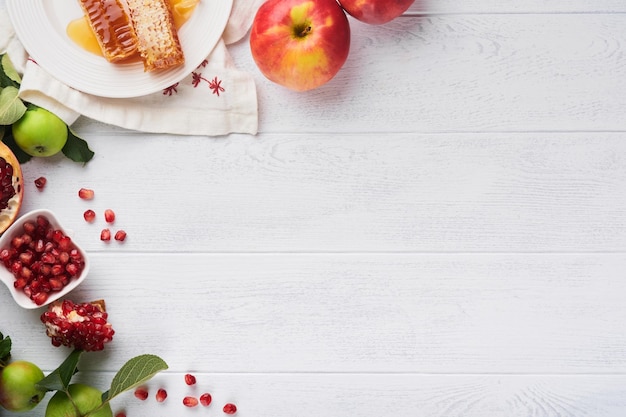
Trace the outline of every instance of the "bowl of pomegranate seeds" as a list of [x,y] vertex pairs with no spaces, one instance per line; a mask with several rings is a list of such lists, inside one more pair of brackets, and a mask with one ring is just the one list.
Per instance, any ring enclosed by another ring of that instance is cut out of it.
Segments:
[[0,237],[0,281],[5,283],[16,302],[23,308],[32,309],[44,306],[66,295],[80,284],[85,278],[89,270],[89,262],[85,252],[70,237],[50,210],[39,209],[25,214],[16,220]]

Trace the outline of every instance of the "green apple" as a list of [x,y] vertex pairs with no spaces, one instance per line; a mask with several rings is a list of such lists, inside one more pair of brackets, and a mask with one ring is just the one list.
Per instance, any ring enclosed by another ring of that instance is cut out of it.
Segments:
[[76,383],[69,385],[68,389],[70,397],[63,391],[57,391],[53,397],[49,400],[44,417],[112,417],[112,410],[108,402],[99,409],[102,404],[102,392],[95,388],[84,384]]
[[65,122],[57,116],[46,109],[34,106],[30,106],[22,117],[12,125],[12,132],[15,142],[19,148],[31,156],[40,157],[45,157],[54,155],[61,151],[67,141],[68,135],[68,128]]
[[24,361],[14,361],[9,364],[3,369],[0,375],[0,404],[8,410],[17,412],[30,410],[36,406],[43,398],[46,391],[37,389],[35,385],[45,377],[42,371],[37,365],[30,362]]

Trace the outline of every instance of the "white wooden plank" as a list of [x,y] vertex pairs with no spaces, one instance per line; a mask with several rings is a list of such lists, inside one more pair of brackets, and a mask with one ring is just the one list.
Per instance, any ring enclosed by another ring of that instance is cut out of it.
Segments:
[[[228,139],[186,138],[177,139],[161,136],[130,136],[86,135],[97,155],[86,167],[58,158],[30,161],[24,167],[27,191],[23,210],[45,207],[55,211],[67,227],[75,230],[75,238],[90,251],[229,252],[448,251],[626,251],[626,177],[626,137],[623,133],[537,134],[496,133],[492,134],[358,134],[350,135],[262,134],[257,137],[234,136]],[[125,245],[101,243],[98,236],[105,224],[102,217],[105,208],[116,209],[117,219],[112,229],[124,228],[129,234]],[[91,201],[78,200],[77,192],[80,187],[94,188],[97,197]],[[94,225],[84,222],[82,212],[93,207],[99,216]],[[50,179],[43,193],[36,190],[32,181],[42,174]]]
[[597,1],[575,0],[530,0],[522,2],[511,0],[416,0],[406,14],[435,14],[486,13],[622,13],[626,11],[626,4],[620,0],[605,0]]
[[[146,385],[151,395],[146,401],[139,401],[129,392],[111,401],[114,413],[124,410],[128,417],[150,416],[157,417],[173,416],[222,415],[223,404],[230,402],[236,404],[238,408],[236,416],[243,417],[320,417],[368,416],[491,417],[501,416],[514,417],[623,417],[626,401],[626,376],[581,376],[572,378],[559,376],[457,375],[453,376],[399,374],[230,374],[196,373],[198,385],[191,389],[184,384],[182,373],[164,373],[158,375]],[[212,393],[213,401],[207,408],[201,406],[191,409],[182,406],[182,398],[187,395],[199,395],[206,391]],[[84,373],[77,376],[75,380],[89,383],[103,389],[109,386],[112,375]],[[7,417],[41,417],[44,409],[41,405],[33,411],[19,414],[7,413]],[[169,393],[164,403],[155,402],[154,393],[163,386]]]
[[254,75],[258,85],[261,132],[386,132],[429,131],[589,131],[626,130],[626,82],[626,54],[622,52],[626,42],[626,15],[553,14],[537,15],[514,15],[454,15],[405,18],[380,27],[354,22],[351,50],[348,60],[337,76],[326,85],[306,93],[292,92],[265,79],[252,60],[247,41],[243,41],[230,49],[238,66]]
[[[93,254],[91,276],[71,297],[77,301],[105,298],[117,336],[107,348],[107,362],[101,363],[98,355],[89,355],[82,366],[83,370],[113,370],[132,354],[153,353],[168,357],[172,371],[196,370],[216,372],[405,372],[434,373],[626,373],[626,336],[623,332],[626,258],[622,254],[505,254],[427,255],[398,254],[310,255]],[[3,289],[0,313],[4,333],[13,336],[16,356],[30,358],[50,370],[68,353],[52,347],[37,319],[38,312],[24,312],[8,300],[8,292]]]

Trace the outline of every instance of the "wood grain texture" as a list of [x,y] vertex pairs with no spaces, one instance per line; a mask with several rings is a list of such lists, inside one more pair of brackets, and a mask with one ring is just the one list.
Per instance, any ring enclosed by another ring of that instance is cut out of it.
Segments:
[[[565,133],[421,134],[261,134],[255,138],[238,136],[227,139],[109,136],[90,133],[89,138],[97,157],[85,167],[68,165],[60,159],[29,161],[25,175],[27,185],[42,174],[50,179],[43,193],[27,187],[24,211],[43,206],[52,209],[76,234],[75,238],[90,251],[219,252],[377,252],[402,251],[447,252],[626,251],[626,161],[626,136],[622,133]],[[112,229],[124,228],[129,234],[124,246],[99,241],[100,229],[106,226],[102,217],[105,208],[115,209],[118,218]],[[95,189],[96,197],[93,201],[79,201],[76,191],[84,186]],[[92,207],[99,217],[93,225],[83,221],[82,212]]]
[[[237,404],[239,417],[348,416],[373,417],[390,415],[408,417],[420,416],[471,417],[499,416],[518,417],[586,417],[590,416],[621,417],[626,406],[626,378],[622,376],[585,376],[573,377],[551,376],[465,375],[358,374],[244,374],[195,373],[198,383],[193,389],[184,386],[183,373],[162,373],[146,385],[151,395],[146,401],[139,401],[128,392],[113,400],[112,406],[114,413],[123,410],[129,416],[167,417],[172,416],[224,415],[221,410],[225,403],[230,402]],[[207,390],[212,394],[213,400],[209,407],[186,408],[182,404],[182,398],[187,395],[199,395]],[[86,373],[83,380],[103,388],[109,386],[112,375]],[[44,412],[39,408],[27,413],[7,413],[7,417],[39,417]],[[153,395],[161,386],[168,390],[168,399],[162,403],[157,403]]]
[[407,12],[408,15],[431,14],[474,14],[523,13],[541,14],[554,13],[622,13],[626,11],[626,4],[620,0],[606,0],[596,1],[574,0],[529,0],[521,2],[514,0],[415,0]]
[[[274,254],[247,255],[235,254],[93,254],[89,279],[71,295],[80,302],[103,297],[111,313],[110,318],[119,336],[107,348],[106,362],[92,353],[82,366],[83,370],[116,370],[125,356],[151,352],[165,357],[173,370],[195,369],[216,372],[406,372],[429,373],[624,373],[626,369],[626,336],[623,331],[626,313],[622,307],[626,286],[623,277],[626,261],[623,254],[467,254],[463,255],[405,254]],[[52,348],[35,311],[24,316],[15,304],[2,303],[0,317],[21,317],[22,323],[7,323],[4,332],[14,336],[16,351],[50,369],[68,352]]]
[[[426,416],[431,417],[621,417],[626,416],[626,280],[626,52],[626,1],[417,0],[406,15],[385,26],[368,26],[351,19],[352,39],[350,57],[334,81],[309,93],[292,93],[264,79],[252,60],[247,39],[229,47],[236,66],[256,77],[261,131],[257,136],[177,137],[131,132],[82,118],[72,127],[96,150],[96,158],[84,167],[59,157],[34,160],[23,166],[27,187],[24,209],[51,208],[93,258],[88,280],[71,295],[74,300],[106,299],[117,334],[105,352],[84,354],[77,379],[106,389],[116,369],[133,355],[155,352],[171,366],[149,383],[151,399],[140,403],[129,392],[114,402],[114,411],[126,410],[128,417],[217,416],[225,402],[237,403],[240,417]],[[32,360],[49,372],[63,360],[69,350],[52,348],[39,320],[41,310],[23,311],[13,304],[5,288],[0,288],[0,330],[14,338],[14,357]],[[125,229],[129,237],[123,245],[98,240],[106,207],[117,211],[112,230]],[[180,403],[183,395],[210,391],[215,401],[210,409],[186,409]],[[184,372],[195,372],[200,384],[190,391],[182,382]],[[97,198],[86,203],[76,196],[80,187],[94,188]],[[153,392],[162,385],[171,393],[166,404],[156,404]],[[86,224],[81,214],[90,207],[98,213],[96,224]],[[47,189],[38,193],[31,183],[41,175],[48,177]],[[42,417],[42,407],[21,416]]]
[[626,55],[623,51],[626,40],[626,15],[553,14],[521,15],[458,15],[405,18],[380,26],[352,23],[351,51],[346,63],[334,79],[321,88],[303,94],[289,91],[266,80],[252,62],[248,44],[243,42],[231,48],[235,62],[241,68],[255,75],[258,87],[261,132],[329,132],[342,133],[378,132],[384,136],[391,132],[475,131],[623,131],[626,127],[626,82]]

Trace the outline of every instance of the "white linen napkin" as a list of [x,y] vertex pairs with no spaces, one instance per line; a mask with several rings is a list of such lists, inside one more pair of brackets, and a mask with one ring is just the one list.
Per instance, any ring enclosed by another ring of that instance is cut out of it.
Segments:
[[23,74],[20,93],[22,99],[49,110],[71,125],[82,115],[105,123],[143,132],[214,136],[235,133],[257,134],[258,124],[258,105],[255,84],[251,74],[237,70],[227,49],[227,45],[240,41],[248,31],[258,8],[264,0],[234,0],[230,17],[221,39],[204,63],[177,84],[160,92],[134,98],[103,98],[81,92],[62,83],[51,76],[28,57],[16,37],[5,10],[0,10],[0,51],[6,51],[19,72]]

